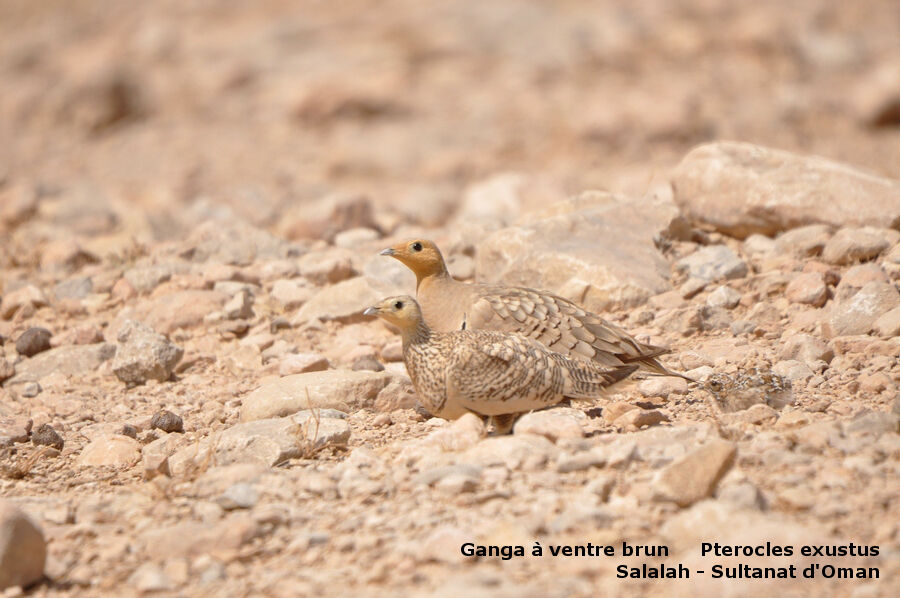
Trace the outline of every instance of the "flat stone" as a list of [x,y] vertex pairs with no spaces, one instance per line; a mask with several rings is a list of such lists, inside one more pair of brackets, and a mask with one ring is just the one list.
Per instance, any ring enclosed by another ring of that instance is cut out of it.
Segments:
[[660,471],[654,482],[657,500],[676,502],[679,506],[685,507],[710,496],[714,493],[717,483],[733,464],[736,448],[734,444],[720,439],[711,439],[705,443]]
[[45,295],[39,288],[33,285],[27,285],[13,291],[4,294],[0,303],[0,318],[8,320],[12,318],[18,310],[26,306],[30,306],[34,309],[49,306],[49,303]]
[[776,240],[764,235],[758,234],[751,234],[742,242],[742,252],[746,255],[754,257],[759,257],[772,255],[777,249]]
[[282,376],[327,370],[330,366],[328,359],[324,355],[317,353],[289,353],[281,358],[279,365],[279,374]]
[[832,234],[832,227],[824,224],[813,224],[786,231],[775,240],[775,249],[781,253],[789,253],[803,257],[811,257],[820,255]]
[[0,355],[0,383],[1,383],[14,376],[16,372],[15,366],[6,359],[4,355]]
[[211,459],[220,466],[236,463],[255,463],[271,467],[289,459],[311,455],[325,446],[333,445],[344,446],[350,439],[350,430],[346,421],[331,417],[326,409],[315,415],[309,411],[301,411],[289,417],[264,419],[237,424],[223,431],[212,446],[208,441],[181,449],[169,458],[169,466],[173,475],[178,475]]
[[882,230],[866,227],[864,228],[844,228],[839,230],[828,242],[825,246],[822,255],[823,260],[831,264],[844,265],[871,260],[890,246],[887,233]]
[[194,290],[177,291],[153,298],[138,307],[136,320],[140,320],[155,330],[163,334],[170,334],[180,328],[189,328],[201,324],[206,316],[213,312],[221,310],[228,298],[226,294],[210,290]]
[[552,409],[528,413],[522,416],[514,424],[514,434],[536,434],[555,442],[561,439],[572,438],[580,438],[584,437],[584,431],[578,419],[567,413],[559,413]]
[[178,434],[164,434],[164,435],[143,446],[141,458],[145,479],[151,479],[157,475],[171,476],[171,472],[168,459],[172,455],[184,444],[183,436]]
[[880,282],[889,283],[890,279],[884,269],[876,263],[867,263],[853,266],[846,270],[841,277],[836,289],[836,294],[839,299],[844,298],[853,294],[859,289],[871,282]]
[[811,367],[805,362],[794,359],[786,359],[775,363],[772,367],[772,371],[776,374],[788,380],[793,383],[798,381],[807,380],[813,377],[814,373]]
[[58,299],[73,299],[78,300],[83,299],[93,292],[94,287],[92,277],[80,276],[68,279],[60,282],[55,285],[53,291],[54,296]]
[[218,523],[212,524],[188,521],[182,521],[174,525],[162,527],[150,526],[137,539],[150,559],[159,562],[174,558],[192,558],[208,554],[227,562],[236,557],[240,549],[259,535],[261,530],[248,514],[237,511]]
[[15,443],[27,442],[32,429],[33,422],[32,419],[24,417],[5,417],[0,419],[0,446],[9,446]]
[[353,266],[352,251],[336,251],[332,248],[328,250],[309,252],[300,258],[297,263],[299,273],[306,279],[319,286],[334,284],[353,277],[358,274]]
[[723,307],[727,309],[733,309],[738,305],[741,299],[741,294],[733,288],[724,285],[718,287],[708,295],[706,303],[711,307]]
[[116,349],[115,345],[104,343],[97,344],[64,346],[51,349],[38,354],[31,358],[23,360],[16,365],[16,375],[9,379],[5,384],[15,384],[27,381],[38,381],[48,375],[55,372],[68,376],[89,372],[98,368],[102,363],[115,355]]
[[244,482],[239,482],[228,487],[225,491],[216,501],[224,510],[246,509],[254,507],[259,499],[259,493],[254,485]]
[[384,295],[371,284],[368,278],[360,276],[331,285],[322,289],[306,302],[299,310],[294,319],[298,325],[314,319],[325,321],[334,320],[345,323],[369,320],[361,314],[366,308],[378,302]]
[[833,308],[830,320],[832,336],[843,336],[869,333],[873,328],[876,320],[884,314],[900,306],[900,294],[893,284],[881,282],[869,282],[852,296],[836,303]]
[[607,455],[602,451],[592,450],[577,453],[574,455],[568,455],[560,458],[557,462],[557,471],[561,473],[567,473],[575,471],[581,471],[597,467],[603,467],[607,461]]
[[634,409],[626,412],[615,420],[615,424],[622,428],[628,428],[632,426],[637,429],[647,426],[653,426],[663,422],[669,421],[669,417],[664,413],[655,409],[648,410],[642,409]]
[[824,341],[816,337],[805,334],[797,334],[782,340],[780,355],[783,359],[795,359],[803,362],[809,365],[817,361],[824,361],[828,364],[834,356],[834,352]]
[[167,576],[160,566],[154,563],[147,562],[140,565],[127,580],[128,584],[141,592],[158,592],[174,590],[177,586],[171,578]]
[[131,268],[125,271],[122,278],[129,283],[135,291],[142,294],[150,292],[162,283],[170,280],[177,267],[173,265],[155,265],[139,266]]
[[460,462],[481,467],[488,467],[496,465],[502,465],[511,470],[533,470],[542,466],[557,454],[558,449],[545,437],[532,434],[520,434],[485,438],[464,452],[460,457]]
[[725,245],[710,245],[700,249],[689,255],[677,261],[674,265],[676,271],[685,272],[689,277],[702,279],[709,282],[723,279],[727,280],[741,278],[747,275],[748,271],[747,264],[737,256],[735,252]]
[[793,303],[805,304],[820,307],[824,305],[828,298],[828,292],[824,277],[821,273],[815,272],[797,274],[786,287],[785,296]]
[[290,279],[279,279],[273,283],[270,295],[277,303],[287,310],[293,310],[305,304],[315,293],[315,289],[305,285],[301,281]]
[[900,336],[900,305],[883,314],[876,319],[873,325],[873,330],[878,336],[885,337],[893,337]]
[[97,438],[84,447],[77,460],[77,464],[81,466],[106,466],[120,468],[127,468],[132,466],[140,460],[141,452],[141,444],[133,439],[123,435],[107,435]]
[[683,395],[688,393],[688,382],[682,378],[667,376],[652,376],[640,382],[638,389],[641,394],[646,397],[660,397],[665,398],[672,394]]
[[372,405],[379,392],[391,381],[392,375],[386,372],[329,370],[290,375],[262,385],[244,398],[242,402],[241,418],[244,422],[288,415],[304,409],[327,408],[348,411]]

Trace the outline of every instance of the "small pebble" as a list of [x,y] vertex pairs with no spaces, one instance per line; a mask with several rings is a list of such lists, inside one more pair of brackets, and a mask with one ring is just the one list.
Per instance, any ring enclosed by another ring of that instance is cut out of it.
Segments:
[[52,334],[49,330],[39,327],[30,327],[17,339],[15,346],[17,352],[21,355],[29,357],[50,349],[50,341]]
[[36,446],[49,446],[59,451],[62,451],[64,444],[64,440],[51,425],[44,423],[39,426],[32,434],[32,443]]
[[150,425],[151,429],[159,429],[168,433],[176,432],[180,433],[184,432],[183,421],[181,417],[170,411],[166,410],[162,410],[154,415],[151,420]]

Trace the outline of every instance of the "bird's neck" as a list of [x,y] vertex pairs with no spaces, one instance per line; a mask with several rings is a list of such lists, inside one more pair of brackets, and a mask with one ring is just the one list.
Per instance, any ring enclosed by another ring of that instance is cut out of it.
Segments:
[[432,333],[431,329],[427,326],[424,320],[420,319],[416,324],[401,329],[401,334],[404,352],[410,346],[430,341]]
[[440,269],[424,274],[417,274],[417,294],[429,286],[442,281],[453,280],[445,266],[442,264]]

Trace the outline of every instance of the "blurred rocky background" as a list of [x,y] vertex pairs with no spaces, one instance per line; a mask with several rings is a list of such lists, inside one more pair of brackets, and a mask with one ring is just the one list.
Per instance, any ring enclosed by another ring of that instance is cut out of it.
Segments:
[[[381,1],[377,2],[1,0],[0,16],[0,589],[31,586],[36,596],[166,592],[176,595],[386,595],[714,595],[785,591],[862,596],[898,595],[900,310],[900,4],[894,0],[838,1]],[[485,437],[484,425],[468,417],[450,424],[418,410],[394,331],[359,314],[383,295],[414,290],[413,275],[376,252],[389,244],[422,234],[439,242],[457,278],[539,286],[576,300],[648,341],[674,348],[666,363],[701,380],[718,380],[715,394],[675,379],[651,379],[591,406],[562,407],[524,417],[510,437]],[[700,569],[699,542],[879,544],[880,558],[831,561],[842,566],[880,566],[880,580],[771,582],[695,580],[689,585],[611,581],[617,559],[463,559],[460,544],[617,544],[669,544],[675,560]]]

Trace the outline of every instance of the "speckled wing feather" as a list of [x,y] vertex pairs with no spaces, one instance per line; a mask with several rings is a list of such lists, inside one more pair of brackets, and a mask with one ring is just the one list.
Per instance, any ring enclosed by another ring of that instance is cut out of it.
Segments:
[[466,328],[518,332],[536,340],[553,351],[566,355],[586,357],[603,366],[613,367],[631,363],[639,363],[646,369],[658,374],[677,375],[670,372],[654,358],[665,353],[667,349],[640,344],[623,330],[610,324],[561,297],[527,288],[482,286],[466,315]]
[[555,404],[564,398],[593,398],[599,396],[603,390],[632,373],[638,366],[622,366],[607,370],[597,364],[582,360],[573,360],[550,351],[534,340],[518,334],[507,334],[485,331],[467,331],[453,334],[454,343],[447,370],[447,395],[468,409],[484,415],[493,415],[531,410]]

